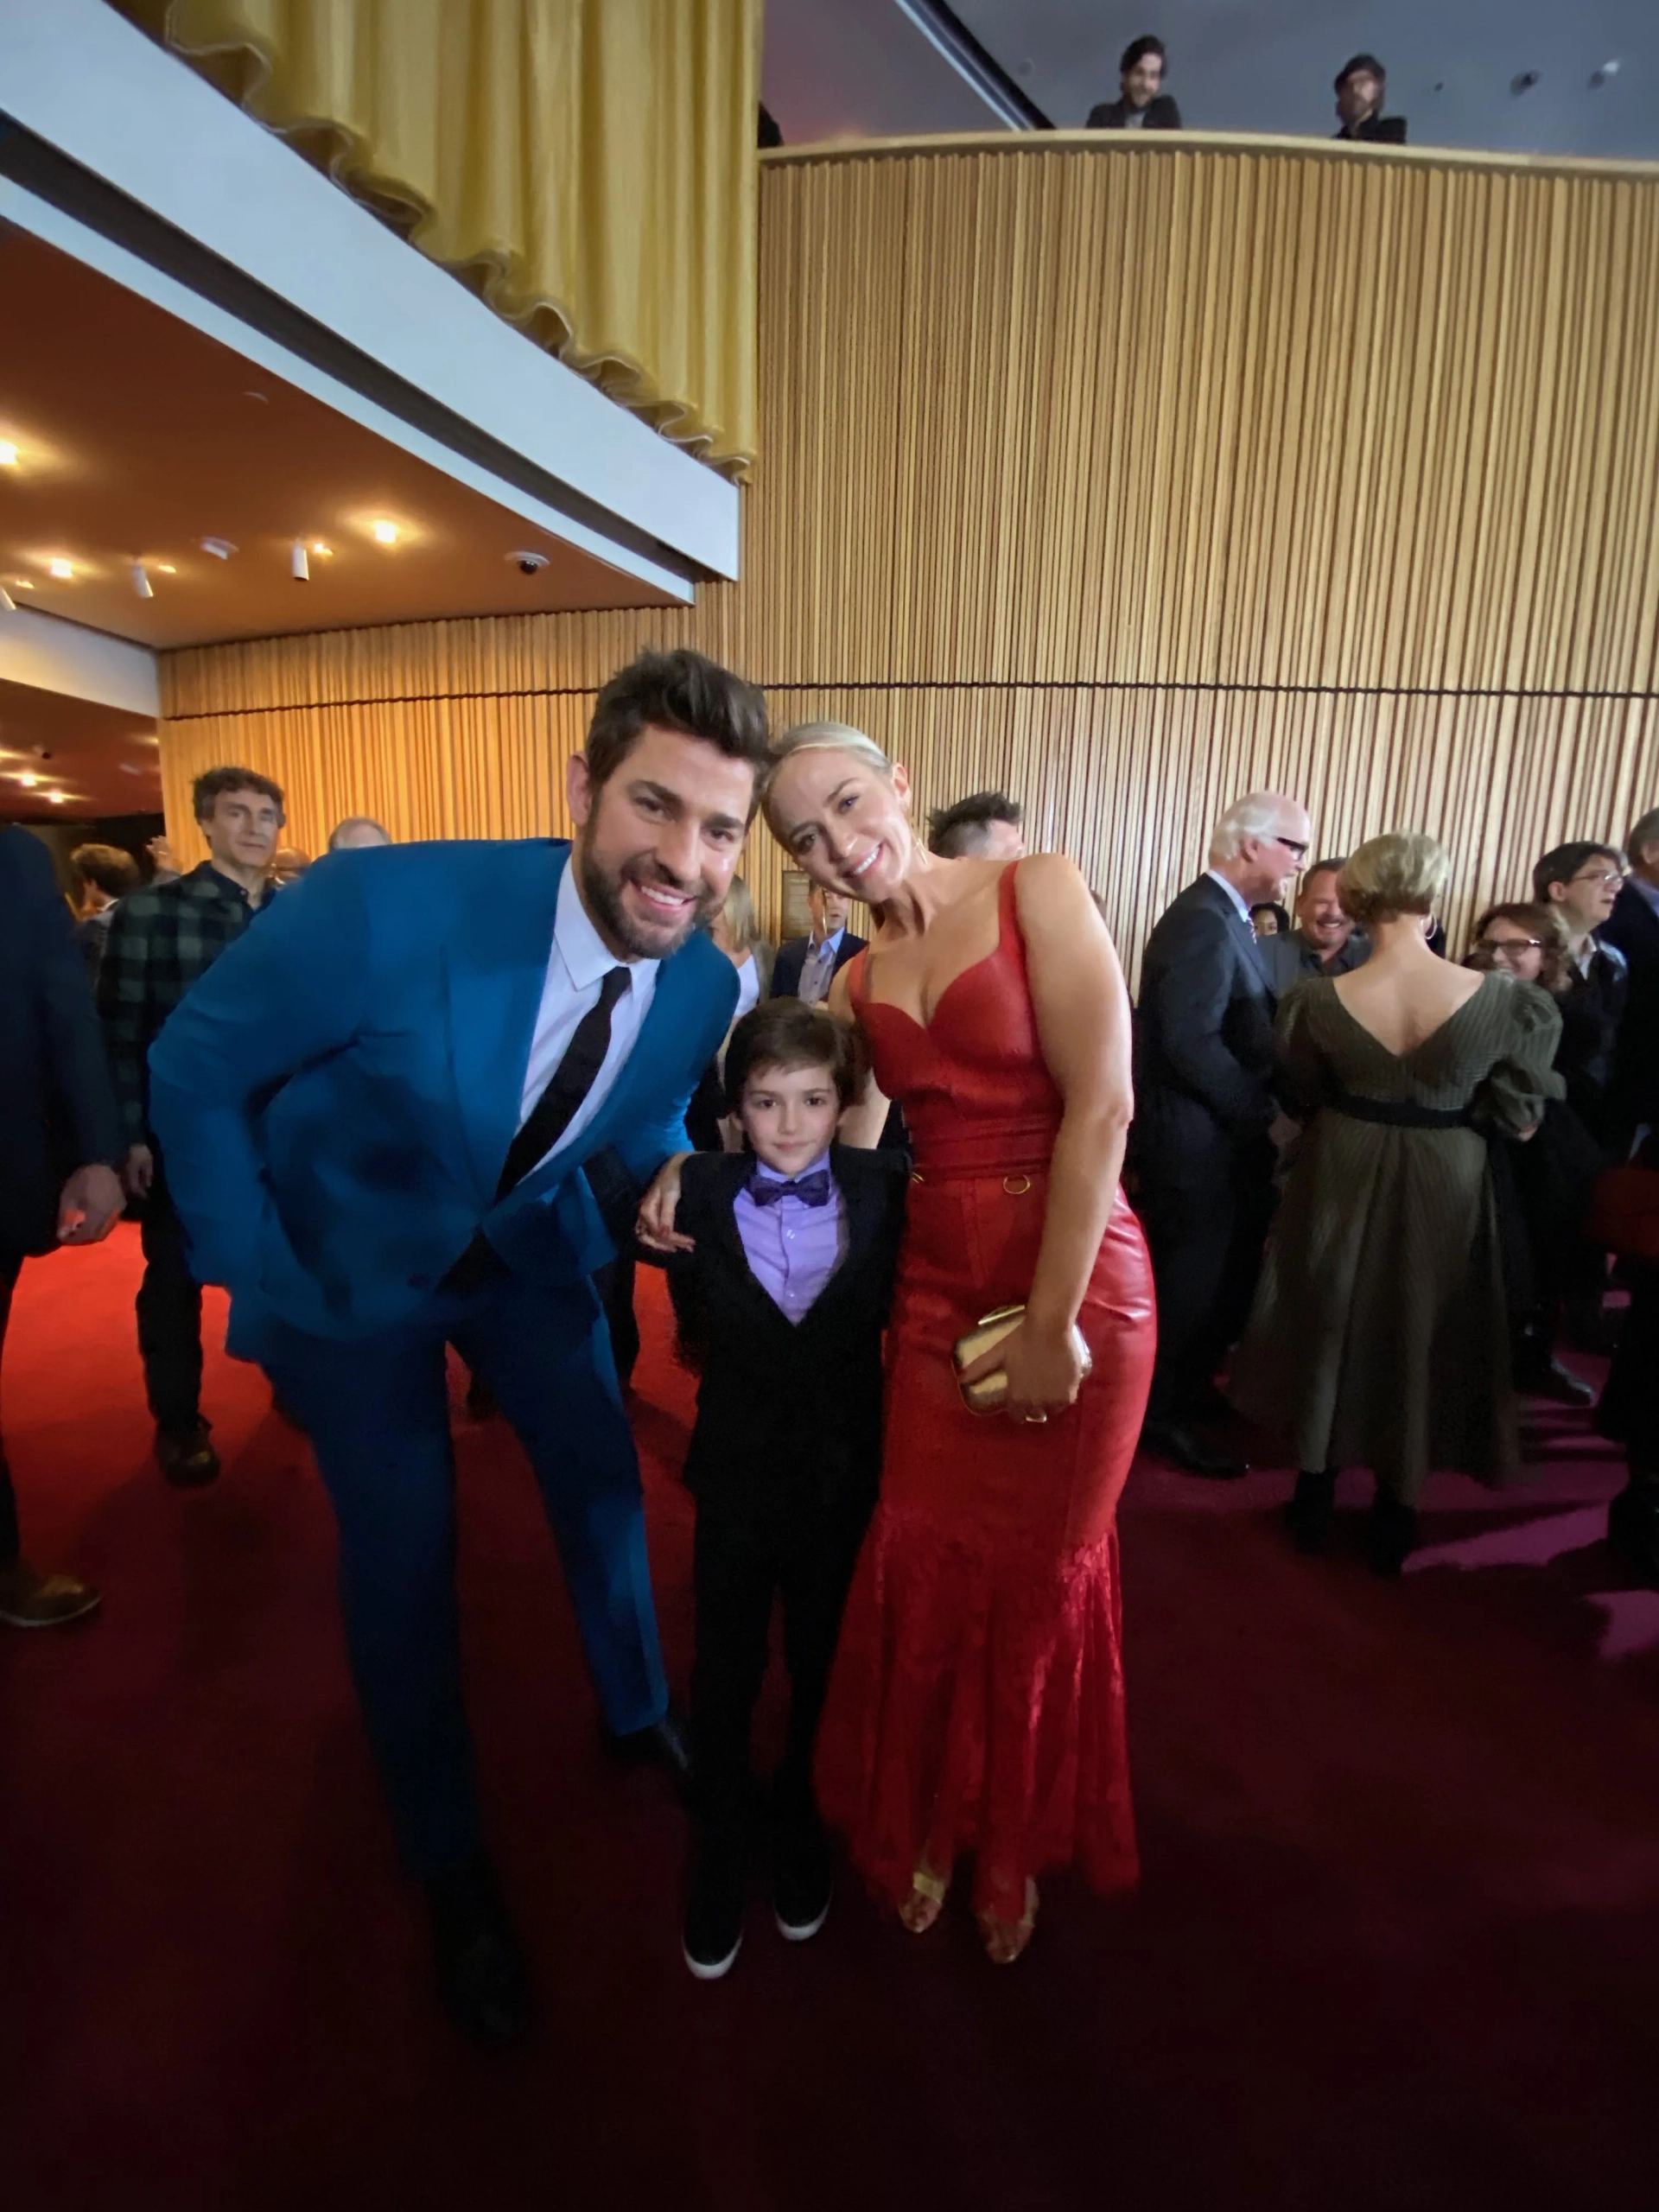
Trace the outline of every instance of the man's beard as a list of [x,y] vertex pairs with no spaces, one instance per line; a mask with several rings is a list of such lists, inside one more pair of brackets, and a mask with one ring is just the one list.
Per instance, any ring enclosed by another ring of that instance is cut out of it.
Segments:
[[[693,887],[654,861],[643,857],[623,863],[618,870],[608,870],[585,841],[578,846],[576,857],[584,900],[593,918],[632,957],[655,960],[668,958],[682,946],[697,927],[721,903],[704,881]],[[639,884],[660,884],[682,893],[696,890],[695,898],[680,925],[641,926],[626,910],[623,899],[624,885],[630,881]]]

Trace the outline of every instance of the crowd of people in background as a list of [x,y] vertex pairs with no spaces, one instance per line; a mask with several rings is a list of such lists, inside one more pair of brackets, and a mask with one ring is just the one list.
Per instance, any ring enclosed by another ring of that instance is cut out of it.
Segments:
[[[127,1203],[140,1217],[137,1338],[161,1474],[186,1491],[221,1473],[202,1399],[201,1284],[232,1289],[231,1350],[264,1365],[285,1414],[309,1436],[340,1522],[346,1638],[405,1867],[426,1885],[441,1987],[459,2018],[498,2042],[523,2024],[524,1974],[481,1837],[456,1659],[447,1346],[524,1440],[563,1553],[597,1694],[613,1738],[696,1783],[696,1837],[683,1934],[690,1971],[717,1979],[741,1943],[756,1794],[747,1738],[779,1593],[792,1719],[768,1815],[778,1925],[804,1941],[830,1910],[829,1821],[913,1933],[935,1924],[965,1853],[987,1954],[1009,1964],[1030,1942],[1042,1868],[1076,1861],[1104,1889],[1135,1875],[1124,1746],[1115,1504],[1138,1446],[1200,1479],[1236,1480],[1256,1435],[1296,1470],[1288,1533],[1310,1554],[1335,1541],[1342,1471],[1374,1480],[1363,1548],[1378,1574],[1402,1573],[1432,1471],[1514,1480],[1527,1394],[1588,1408],[1596,1388],[1561,1350],[1613,1356],[1598,1419],[1630,1459],[1608,1535],[1631,1568],[1659,1585],[1659,812],[1541,855],[1526,894],[1483,912],[1461,963],[1444,956],[1449,854],[1422,831],[1391,831],[1325,858],[1296,797],[1252,793],[1222,814],[1201,870],[1153,928],[1132,1011],[1098,901],[1064,856],[1028,853],[1023,808],[1001,791],[964,796],[912,832],[908,776],[861,731],[818,722],[771,741],[758,692],[694,653],[647,656],[607,684],[569,781],[574,844],[399,846],[365,817],[340,822],[319,866],[288,845],[283,789],[236,765],[199,777],[193,805],[208,857],[188,871],[93,843],[75,851],[71,914],[26,832],[0,834],[7,1170],[0,1183],[0,1320],[25,1256],[104,1236]],[[695,1664],[689,1731],[666,1700],[626,1415],[637,1261],[667,1268],[682,1355],[698,1374]],[[98,1593],[28,1564],[0,1461],[0,1619],[41,1627],[87,1613]],[[772,949],[736,861],[756,809],[808,886],[809,930]],[[1140,40],[1123,62],[1140,127],[1155,127],[1162,49]]]
[[[1164,42],[1154,35],[1144,35],[1129,42],[1120,60],[1120,97],[1091,108],[1084,126],[1090,129],[1175,130],[1184,127],[1176,99],[1163,89],[1169,60]],[[1372,54],[1363,53],[1352,56],[1337,74],[1333,87],[1340,128],[1332,135],[1339,140],[1401,145],[1407,143],[1406,118],[1384,113],[1388,80],[1383,65]]]

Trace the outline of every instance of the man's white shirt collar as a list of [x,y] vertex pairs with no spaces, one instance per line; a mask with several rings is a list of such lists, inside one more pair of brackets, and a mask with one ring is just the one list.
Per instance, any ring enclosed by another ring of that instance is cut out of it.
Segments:
[[1249,906],[1237,888],[1230,880],[1212,868],[1205,871],[1210,880],[1217,884],[1227,894],[1246,925],[1254,931]]

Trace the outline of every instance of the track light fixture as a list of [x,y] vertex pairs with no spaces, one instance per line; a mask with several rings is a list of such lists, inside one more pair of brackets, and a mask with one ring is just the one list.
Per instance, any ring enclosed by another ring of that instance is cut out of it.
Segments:
[[307,548],[303,541],[296,538],[292,544],[290,560],[290,573],[294,581],[308,583],[310,576]]
[[131,578],[136,595],[142,600],[153,599],[154,594],[143,562],[137,562],[131,565]]
[[0,613],[12,613],[16,611],[16,603],[10,593],[3,587],[0,585]]

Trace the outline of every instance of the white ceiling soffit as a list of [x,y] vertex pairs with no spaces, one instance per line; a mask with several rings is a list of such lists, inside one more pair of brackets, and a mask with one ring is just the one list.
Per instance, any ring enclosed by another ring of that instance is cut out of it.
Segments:
[[156,656],[145,647],[73,622],[21,607],[0,617],[0,679],[67,698],[153,719],[161,714]]
[[982,131],[1007,127],[1007,119],[900,0],[766,0],[761,97],[790,144],[804,144],[846,137],[881,137]]
[[1389,70],[1389,111],[1406,115],[1412,144],[1606,158],[1659,159],[1659,0],[1158,0],[1157,6],[1102,6],[1099,0],[950,0],[957,16],[1024,93],[1060,129],[1080,126],[1094,104],[1118,97],[1118,58],[1132,37],[1154,31],[1168,48],[1167,84],[1189,128],[1330,137],[1335,131],[1333,77],[1357,51],[1373,52]]
[[[687,600],[698,576],[737,574],[739,496],[735,488],[525,339],[198,76],[98,0],[0,0],[0,172],[194,297],[193,316],[216,308],[215,335],[237,324],[252,359],[278,366],[251,345],[254,334],[374,405],[385,432],[452,473],[484,472],[493,498],[643,580]],[[302,384],[291,359],[280,372]]]

